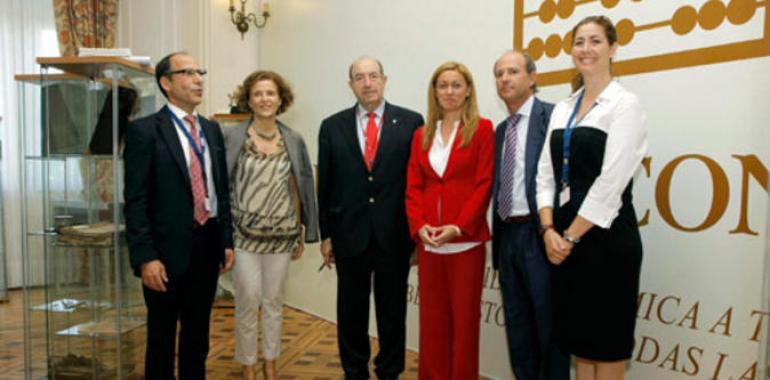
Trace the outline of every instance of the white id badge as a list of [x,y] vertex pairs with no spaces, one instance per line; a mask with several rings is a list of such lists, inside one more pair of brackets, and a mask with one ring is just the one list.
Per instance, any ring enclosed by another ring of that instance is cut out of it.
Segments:
[[570,187],[566,187],[560,192],[559,197],[559,205],[560,207],[564,205],[569,202],[570,198]]

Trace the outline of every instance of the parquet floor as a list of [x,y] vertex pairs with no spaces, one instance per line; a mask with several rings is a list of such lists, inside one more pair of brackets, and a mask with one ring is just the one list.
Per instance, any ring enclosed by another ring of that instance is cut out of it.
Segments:
[[[282,338],[282,352],[278,362],[279,378],[289,380],[334,380],[343,378],[337,348],[336,325],[330,322],[286,306],[284,313],[284,318]],[[234,359],[234,310],[229,300],[218,300],[212,313],[211,345],[207,365],[207,378],[212,379],[236,379],[240,377],[240,366]],[[15,290],[10,292],[10,302],[0,304],[0,380],[24,379],[22,311],[21,291]],[[416,379],[418,364],[417,353],[407,350],[407,367],[401,379]],[[372,339],[373,352],[377,352],[377,339]],[[33,356],[40,354],[40,348],[34,348]],[[141,362],[141,354],[144,350],[140,347],[138,356]],[[136,363],[136,369],[142,369],[142,363]],[[43,328],[42,323],[35,328]],[[372,373],[372,380],[376,378]]]

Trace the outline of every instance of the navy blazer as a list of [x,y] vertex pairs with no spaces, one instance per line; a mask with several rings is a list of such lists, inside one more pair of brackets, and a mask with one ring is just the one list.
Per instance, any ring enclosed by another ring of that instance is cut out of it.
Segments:
[[[189,174],[182,146],[167,106],[156,113],[131,122],[126,129],[124,154],[125,168],[124,193],[125,203],[126,237],[129,250],[130,262],[135,274],[139,277],[141,264],[157,259],[161,260],[170,275],[183,274],[187,269],[192,248],[193,212],[193,197]],[[216,255],[224,262],[224,249],[233,247],[228,182],[223,136],[218,124],[201,117],[200,122],[210,154],[212,172],[217,199],[217,218],[221,234],[220,249],[209,254]]]
[[335,257],[339,258],[356,256],[366,251],[373,238],[379,248],[390,255],[410,255],[414,245],[409,235],[405,206],[407,168],[414,131],[424,123],[421,115],[413,111],[386,103],[382,120],[382,129],[371,173],[366,167],[357,134],[356,106],[344,110],[325,119],[321,125],[319,135],[318,168],[318,201],[321,239],[331,238]]
[[[550,118],[554,105],[550,103],[543,102],[534,97],[527,132],[525,154],[525,185],[530,213],[534,218],[534,226],[538,229],[540,224],[536,200],[536,186],[535,181],[539,159],[544,143]],[[496,126],[495,135],[495,164],[493,188],[493,206],[492,210],[493,218],[493,251],[493,266],[497,270],[499,258],[499,239],[502,221],[497,213],[498,196],[501,161],[505,136],[505,120]],[[539,248],[543,249],[542,240]]]

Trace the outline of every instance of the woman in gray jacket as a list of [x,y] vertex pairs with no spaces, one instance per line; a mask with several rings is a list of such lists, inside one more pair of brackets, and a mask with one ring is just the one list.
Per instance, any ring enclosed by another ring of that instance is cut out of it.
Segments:
[[289,261],[298,259],[303,254],[304,242],[318,242],[318,225],[312,168],[304,140],[300,135],[277,120],[277,116],[285,111],[293,101],[292,91],[284,79],[273,71],[256,71],[248,76],[238,90],[237,98],[240,108],[251,110],[252,118],[238,125],[224,130],[227,163],[231,190],[231,208],[234,226],[235,263],[233,269],[235,286],[236,360],[243,365],[243,379],[255,379],[254,369],[257,359],[257,319],[260,303],[262,308],[264,375],[267,380],[276,378],[276,360],[280,351],[283,296]]

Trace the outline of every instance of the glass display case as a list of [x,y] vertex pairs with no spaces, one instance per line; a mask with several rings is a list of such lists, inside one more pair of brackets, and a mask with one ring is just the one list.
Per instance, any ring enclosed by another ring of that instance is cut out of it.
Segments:
[[59,57],[37,59],[42,68],[40,74],[16,76],[19,85],[21,130],[19,145],[21,151],[22,231],[25,337],[25,371],[27,379],[125,379],[142,378],[145,337],[145,313],[140,280],[132,275],[125,241],[123,217],[122,135],[129,120],[153,113],[157,108],[154,72],[150,69],[117,57]]

